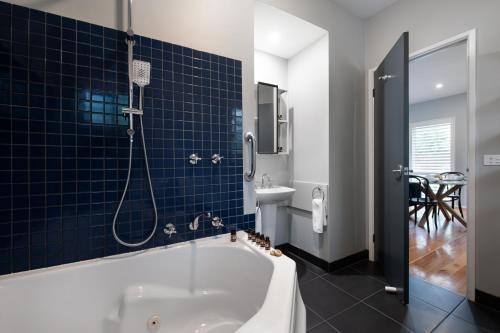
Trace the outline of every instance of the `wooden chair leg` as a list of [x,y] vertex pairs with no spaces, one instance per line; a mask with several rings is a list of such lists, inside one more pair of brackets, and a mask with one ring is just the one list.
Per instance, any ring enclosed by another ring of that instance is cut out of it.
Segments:
[[417,213],[417,205],[413,206],[414,208],[414,225],[416,225],[418,216]]

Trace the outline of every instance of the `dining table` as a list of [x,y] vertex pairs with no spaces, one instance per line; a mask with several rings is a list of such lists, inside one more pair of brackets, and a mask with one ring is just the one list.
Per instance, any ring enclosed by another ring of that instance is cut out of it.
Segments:
[[[416,176],[422,176],[428,179],[429,183],[429,196],[432,200],[436,200],[438,208],[443,214],[448,223],[452,218],[452,216],[465,227],[467,227],[467,221],[450,206],[447,201],[448,196],[455,193],[461,188],[467,185],[467,179],[442,179],[438,177],[426,175],[416,174]],[[417,226],[423,227],[427,221],[427,213],[431,213],[433,208],[431,206],[427,206],[425,211]],[[425,207],[421,205],[416,207],[417,211]],[[416,213],[414,208],[410,213],[411,214]]]

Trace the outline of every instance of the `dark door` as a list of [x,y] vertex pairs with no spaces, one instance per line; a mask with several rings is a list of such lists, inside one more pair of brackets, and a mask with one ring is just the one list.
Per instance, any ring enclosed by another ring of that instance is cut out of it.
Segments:
[[396,288],[398,295],[404,303],[408,303],[409,268],[408,257],[408,176],[409,150],[409,98],[408,67],[409,63],[408,44],[408,33],[406,32],[400,38],[387,55],[374,74],[375,124],[375,220],[375,249],[376,260],[380,262],[389,286]]

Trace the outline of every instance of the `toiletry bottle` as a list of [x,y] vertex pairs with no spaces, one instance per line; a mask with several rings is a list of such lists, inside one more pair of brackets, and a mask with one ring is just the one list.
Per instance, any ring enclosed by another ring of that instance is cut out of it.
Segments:
[[247,239],[251,241],[252,237],[252,234],[253,230],[249,229],[247,229],[247,232],[246,230],[248,238]]
[[262,234],[260,237],[260,246],[261,248],[265,248],[266,243],[265,238],[266,237]]
[[236,230],[231,230],[230,237],[231,242],[236,242],[237,239]]
[[265,240],[265,250],[270,250],[271,246],[271,243],[269,237],[266,237]]
[[255,236],[255,241],[257,245],[260,245],[260,234],[258,231]]

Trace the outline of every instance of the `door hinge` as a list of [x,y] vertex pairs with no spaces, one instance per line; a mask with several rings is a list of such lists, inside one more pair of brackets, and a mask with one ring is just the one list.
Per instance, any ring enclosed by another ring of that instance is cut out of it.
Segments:
[[372,93],[373,98],[375,98],[375,88],[374,90],[373,88]]
[[375,238],[376,240],[375,235],[376,234],[373,234],[372,237],[372,242],[375,243]]

